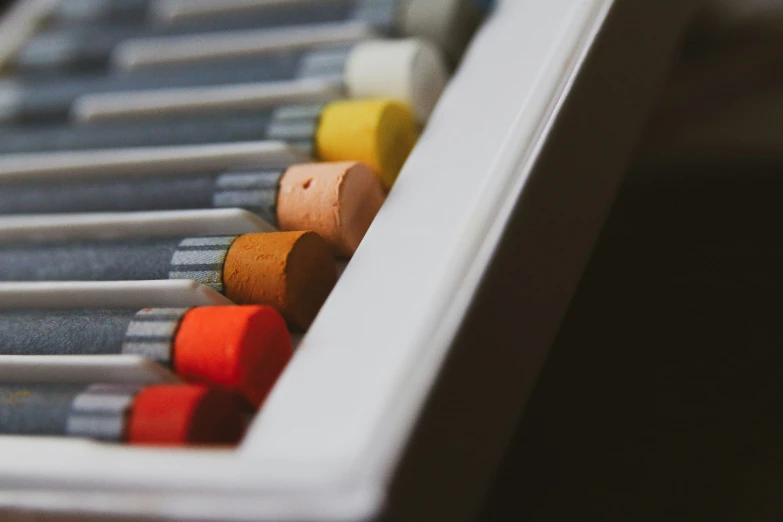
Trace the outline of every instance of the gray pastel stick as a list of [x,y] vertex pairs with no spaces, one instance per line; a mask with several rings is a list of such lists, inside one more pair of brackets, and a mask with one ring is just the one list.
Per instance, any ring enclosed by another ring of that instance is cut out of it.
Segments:
[[69,74],[91,72],[103,72],[108,71],[112,50],[125,39],[185,34],[202,34],[228,30],[255,29],[297,24],[303,19],[310,23],[325,23],[346,18],[352,6],[350,0],[341,0],[334,2],[318,2],[304,14],[300,6],[289,4],[280,4],[252,16],[223,16],[200,19],[191,23],[187,22],[174,25],[72,25],[41,31],[28,41],[13,59],[11,67],[22,74]]
[[[137,24],[154,19],[160,2],[156,0],[62,0],[53,14],[54,20],[60,24],[75,23],[112,23]],[[322,19],[329,20],[340,19],[348,15],[356,2],[352,0],[308,0],[304,3],[274,2],[263,4],[266,2],[257,2],[260,6],[255,16],[251,13],[250,19],[256,24],[277,25],[313,22]],[[237,16],[230,13],[216,13],[208,19],[221,24],[240,23],[248,18],[247,12]]]
[[137,355],[171,366],[173,345],[178,326],[187,309],[181,308],[127,309],[115,308],[111,309],[62,310],[35,310],[7,311],[0,313],[0,355]]
[[1,384],[0,389],[0,434],[8,435],[79,437],[118,443],[168,445],[234,443],[238,441],[243,431],[242,413],[236,397],[227,392],[194,385],[161,385],[153,386],[110,384]]
[[4,128],[0,135],[0,152],[9,154],[31,152],[105,149],[135,147],[190,145],[276,140],[286,141],[299,146],[307,153],[311,150],[319,117],[323,106],[312,106],[306,111],[293,114],[287,111],[279,110],[241,114],[227,114],[180,118],[162,121],[107,122],[74,127],[65,125],[38,128],[14,129]]
[[124,385],[96,385],[88,387],[81,385],[41,385],[5,384],[0,386],[0,433],[9,435],[76,436],[119,442],[123,437],[126,415],[131,404],[140,387]]
[[184,67],[170,66],[118,75],[89,75],[68,77],[5,80],[0,83],[0,123],[63,123],[68,120],[72,105],[82,96],[91,94],[238,84],[312,78],[341,79],[351,47],[341,45],[313,51],[289,50],[277,51],[250,58],[239,58]]
[[277,225],[276,206],[280,180],[286,168],[256,171],[239,171],[215,174],[158,177],[134,179],[98,179],[29,183],[5,186],[0,191],[0,214],[29,214],[182,210],[216,208],[241,208],[257,214],[273,225]]
[[283,12],[284,16],[278,15],[276,26],[292,26],[324,22],[358,21],[373,25],[390,33],[398,32],[398,21],[409,0],[300,0],[274,3],[260,2],[185,2],[161,0],[153,0],[154,16],[174,25],[193,23],[206,19],[221,20],[229,20],[241,17],[252,19],[272,16],[279,12]]
[[237,236],[221,236],[217,237],[174,239],[109,241],[0,246],[0,281],[94,281],[191,279],[211,287],[218,291],[223,292],[223,266],[230,247]]
[[213,9],[198,16],[171,17],[165,2],[155,0],[61,0],[52,17],[62,25],[69,23],[115,23],[136,24],[157,18],[167,18],[170,25],[186,25],[205,21],[223,27],[229,27],[233,24],[251,24],[262,27],[299,25],[342,20],[363,21],[392,29],[395,24],[397,11],[403,7],[401,0],[301,0],[297,2],[255,2],[244,9]]
[[54,74],[59,75],[71,73],[76,74],[94,71],[101,72],[106,70],[109,57],[114,47],[125,38],[133,37],[140,32],[137,28],[122,26],[71,26],[67,27],[43,30],[35,35],[23,45],[9,63],[11,70],[22,75]]
[[150,4],[150,0],[60,0],[56,5],[51,17],[54,22],[60,24],[69,23],[101,22],[124,23],[139,23],[144,21]]
[[[415,36],[429,39],[441,47],[452,59],[457,60],[467,44],[485,12],[485,0],[356,0],[353,4],[353,9],[342,22],[368,24],[379,30],[391,35]],[[252,16],[254,12],[261,13],[270,5],[265,2],[249,2],[245,0],[159,0],[159,15],[173,23],[219,16],[232,13]],[[136,55],[132,61],[139,63],[146,60],[155,61],[150,44],[141,43],[134,49],[122,49],[130,55]],[[332,0],[292,0],[284,3],[299,6],[301,15],[305,17],[314,4],[327,4]]]

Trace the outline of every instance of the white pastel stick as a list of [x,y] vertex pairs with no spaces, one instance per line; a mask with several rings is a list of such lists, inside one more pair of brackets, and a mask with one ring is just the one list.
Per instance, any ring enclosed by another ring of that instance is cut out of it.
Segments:
[[74,120],[85,122],[95,122],[129,118],[162,117],[226,110],[255,110],[266,107],[273,107],[286,104],[320,104],[339,99],[343,94],[341,88],[331,80],[301,80],[270,82],[221,86],[213,86],[88,94],[78,99],[72,107],[71,115]]
[[420,122],[427,122],[449,80],[449,72],[446,65],[446,60],[439,49],[427,40],[416,38],[409,38],[401,40],[372,40],[356,45],[347,60],[343,79],[347,94],[353,98],[392,98],[403,102],[410,106]]
[[170,117],[182,114],[196,114],[209,112],[249,110],[284,104],[326,103],[342,96],[354,98],[391,98],[402,102],[411,107],[421,123],[426,122],[438,101],[447,83],[449,75],[445,59],[436,47],[425,40],[411,38],[399,40],[372,40],[355,44],[346,56],[342,79],[332,78],[303,78],[294,80],[230,85],[88,94],[78,99],[72,108],[72,118],[78,121],[89,122],[148,117]]
[[[222,14],[239,14],[247,12],[261,12],[266,8],[272,8],[293,5],[302,4],[302,0],[179,0],[156,0],[151,5],[151,15],[154,19],[170,23],[180,22]],[[326,3],[331,0],[320,0],[321,3]]]
[[189,35],[143,38],[126,40],[116,47],[112,55],[112,66],[121,70],[131,70],[143,67],[193,63],[205,60],[227,59],[256,56],[276,52],[312,49],[326,45],[347,44],[380,36],[369,24],[362,22],[346,22],[342,23],[314,24],[305,26],[274,29],[248,30],[195,35]]
[[213,289],[192,280],[173,280],[137,281],[118,281],[98,282],[86,281],[64,282],[0,282],[0,309],[66,309],[89,308],[143,308],[147,307],[166,308],[181,308],[185,307],[229,305],[234,303]]
[[120,177],[134,177],[206,173],[235,168],[254,167],[277,167],[311,160],[301,149],[280,141],[261,141],[240,143],[151,147],[142,147],[80,151],[70,151],[0,155],[0,183],[34,179],[49,180],[96,178],[105,176]]
[[6,66],[19,50],[35,33],[46,18],[53,10],[59,0],[17,0],[3,15],[0,21],[0,33],[3,37],[0,41],[0,67]]
[[273,232],[277,229],[251,212],[239,209],[222,209],[136,212],[28,215],[0,217],[0,243],[94,240],[113,240],[131,238],[150,238],[219,235],[238,235],[250,233]]
[[75,355],[60,356],[46,355],[42,356],[26,355],[2,355],[0,359],[0,381],[7,383],[94,383],[124,383],[143,384],[176,383],[181,381],[178,377],[161,365],[139,356],[125,355],[99,355],[95,356]]

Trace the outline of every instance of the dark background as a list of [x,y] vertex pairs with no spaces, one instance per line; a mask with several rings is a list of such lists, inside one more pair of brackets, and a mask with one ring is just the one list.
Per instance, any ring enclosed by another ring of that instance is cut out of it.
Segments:
[[679,521],[694,520],[770,521],[783,519],[783,381],[782,276],[783,171],[778,165],[746,163],[736,165],[675,167],[630,172],[587,269],[484,508],[481,520]]

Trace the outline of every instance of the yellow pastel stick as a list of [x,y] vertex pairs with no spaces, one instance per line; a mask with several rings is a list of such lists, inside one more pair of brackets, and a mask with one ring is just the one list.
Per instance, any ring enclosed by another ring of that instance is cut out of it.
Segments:
[[391,188],[419,136],[416,118],[407,106],[394,100],[349,100],[330,103],[322,110],[315,138],[316,155],[323,161],[359,161],[368,165],[377,173],[385,188]]

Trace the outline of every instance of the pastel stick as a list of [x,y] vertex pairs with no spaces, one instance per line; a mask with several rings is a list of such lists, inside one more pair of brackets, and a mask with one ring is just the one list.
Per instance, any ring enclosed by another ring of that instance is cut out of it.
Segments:
[[86,386],[82,384],[1,384],[0,389],[0,434],[7,435],[79,437],[109,442],[165,446],[180,446],[198,444],[232,444],[238,442],[243,430],[242,414],[236,401],[230,394],[196,385],[155,385],[147,386],[100,384]]
[[219,307],[122,309],[24,310],[0,312],[0,355],[131,355],[140,356],[169,367],[183,378],[194,382],[207,383],[237,394],[254,406],[260,406],[292,355],[291,340],[283,318],[269,306],[223,306]]
[[[277,221],[275,208],[280,174],[280,170],[182,176],[168,176],[133,179],[120,178],[114,179],[95,179],[29,183],[5,186],[0,191],[0,214],[29,214],[144,211],[218,208],[227,206],[243,208],[254,212],[273,224]],[[233,193],[221,196],[233,188]],[[245,188],[240,192],[239,186]]]
[[203,114],[161,120],[149,119],[87,124],[76,127],[58,126],[20,130],[6,127],[0,135],[0,153],[12,154],[50,151],[93,150],[133,147],[191,145],[272,140],[284,141],[296,146],[324,161],[359,161],[366,164],[376,172],[386,188],[391,187],[418,138],[418,127],[415,116],[407,106],[394,99],[336,101],[325,105],[285,106],[258,112]]
[[121,354],[124,340],[129,326],[138,310],[128,309],[95,309],[93,310],[65,310],[5,311],[0,314],[0,355],[59,355],[70,354],[93,355]]
[[[21,74],[70,74],[90,72],[106,72],[109,68],[113,50],[126,39],[134,38],[155,37],[186,34],[205,34],[227,30],[258,29],[290,25],[302,19],[301,8],[290,5],[281,5],[254,16],[233,16],[204,19],[195,22],[172,25],[73,25],[41,31],[30,39],[19,51],[11,63],[12,68]],[[346,18],[351,3],[344,1],[335,3],[325,3],[315,9],[307,10],[307,23],[323,23]]]
[[74,242],[0,245],[0,281],[118,281],[188,279],[210,286],[238,304],[268,305],[280,312],[292,328],[307,329],[336,282],[336,266],[332,247],[314,232],[279,232],[263,234],[170,239]]
[[[481,0],[356,0],[355,9],[345,21],[361,21],[372,24],[377,29],[392,35],[414,36],[431,40],[445,51],[453,61],[457,61],[486,12],[486,8]],[[243,13],[249,16],[255,11],[260,12],[266,7],[263,2],[248,2],[244,0],[212,0],[204,1],[182,0],[166,0],[160,3],[169,8],[169,20],[175,23],[179,20],[194,20],[230,12]],[[302,12],[307,12],[307,7],[313,0],[300,0],[296,5],[300,6]]]
[[[195,87],[114,91],[85,94],[76,101],[72,109],[72,118],[89,122],[149,117],[159,118],[176,116],[186,113],[236,109],[256,105],[266,96],[269,100],[289,96],[292,103],[301,103],[309,97],[319,101],[341,96],[357,99],[389,98],[405,104],[411,108],[420,122],[426,123],[446,84],[449,76],[446,60],[435,46],[422,39],[409,38],[397,40],[370,40],[347,46],[324,49],[303,54],[296,70],[291,72],[284,87],[281,83],[259,82],[225,85],[203,85]],[[180,68],[193,75],[193,70],[204,65],[189,64]],[[165,68],[160,68],[161,74],[176,68],[175,64]],[[246,67],[257,68],[258,64],[248,63]],[[270,97],[269,92],[279,93]]]
[[[193,100],[189,110],[213,106],[215,97],[230,100],[236,99],[236,92],[219,97],[219,90],[268,86],[270,82],[306,80],[319,80],[325,90],[336,91],[353,98],[390,98],[412,107],[420,122],[426,121],[446,84],[448,71],[445,60],[435,46],[423,40],[405,39],[401,40],[371,40],[349,45],[335,45],[312,50],[277,50],[253,57],[244,56],[212,62],[202,62],[149,68],[123,74],[8,80],[0,83],[0,122],[32,124],[39,123],[64,123],[74,118],[102,116],[95,108],[95,97],[110,107],[151,98],[155,104],[152,111],[140,115],[168,116],[182,99]],[[324,99],[335,95],[326,92]],[[206,96],[205,101],[199,101],[199,96]],[[178,89],[188,89],[184,95]]]
[[369,167],[356,162],[298,164],[289,168],[237,171],[218,174],[127,178],[108,178],[25,183],[3,186],[0,192],[0,214],[49,214],[125,211],[184,210],[214,208],[241,208],[254,212],[282,230],[313,230],[325,238],[340,256],[352,256],[385,199],[381,183]]
[[74,23],[97,22],[122,23],[140,23],[146,19],[151,0],[62,0],[57,3],[52,13],[51,18],[54,23],[64,24],[69,22]]
[[[69,120],[71,107],[78,98],[87,94],[105,93],[115,91],[131,91],[264,82],[294,79],[310,60],[318,61],[319,52],[280,52],[252,58],[243,58],[188,67],[166,67],[120,75],[89,75],[69,77],[6,80],[0,83],[0,122],[11,123],[65,123]],[[324,71],[331,76],[333,71]]]
[[[0,153],[14,153],[157,146],[164,146],[255,141],[278,138],[272,131],[273,115],[270,111],[239,115],[235,114],[210,117],[184,118],[162,122],[104,123],[73,127],[67,125],[22,129],[4,128],[0,136]],[[307,148],[312,139],[314,129],[304,135],[304,142],[297,143]],[[315,119],[310,119],[311,124],[315,126]]]
[[[61,2],[53,14],[53,19],[61,25],[72,23],[82,24],[87,23],[119,23],[140,25],[144,22],[151,21],[158,17],[156,11],[161,3],[156,0],[66,0]],[[301,4],[282,3],[264,6],[259,2],[262,6],[258,16],[249,15],[254,23],[273,25],[304,23],[314,23],[320,20],[338,20],[347,16],[354,7],[355,0],[309,0],[309,4],[304,10]],[[204,18],[228,25],[233,21],[240,23],[248,18],[248,13],[241,13],[239,17],[231,14],[218,12]]]
[[28,385],[20,384],[0,384],[0,433],[7,435],[22,435],[61,436],[67,434],[68,419],[71,413],[71,405],[78,394],[84,390],[84,385],[49,385],[44,389],[38,387],[32,388]]
[[[152,280],[169,279],[172,258],[183,239],[172,239],[112,241],[80,243],[59,243],[32,245],[0,245],[0,281],[77,281]],[[217,241],[219,246],[183,247],[209,255],[224,255],[234,238],[228,237]],[[222,264],[217,261],[209,266],[217,275],[222,268]],[[222,289],[222,281],[214,282],[215,289]],[[202,268],[207,263],[200,263]]]

